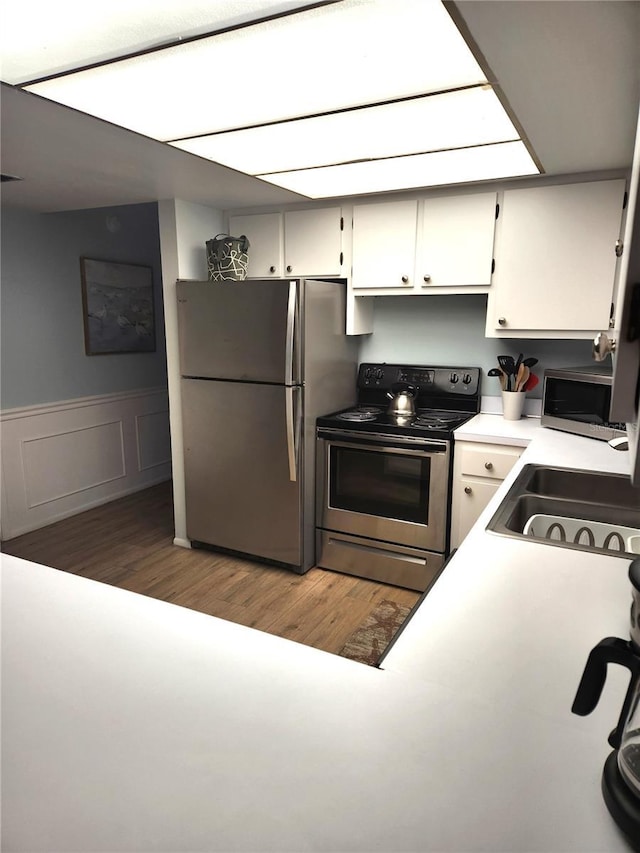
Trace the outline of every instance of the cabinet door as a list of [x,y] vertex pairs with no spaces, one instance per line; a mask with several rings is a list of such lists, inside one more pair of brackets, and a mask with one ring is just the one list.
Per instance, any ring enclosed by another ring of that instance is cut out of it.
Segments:
[[625,182],[621,179],[601,182],[507,190],[504,195],[495,254],[496,264],[487,322],[487,333],[516,330],[589,331],[608,327],[616,267],[615,247],[620,231]]
[[453,486],[452,509],[451,548],[455,548],[459,546],[500,486],[502,481],[483,482],[464,477],[460,477]]
[[522,453],[522,447],[491,444],[479,442],[457,442],[454,451],[454,469],[452,495],[451,548],[459,546]]
[[309,276],[334,276],[338,277],[342,275],[342,249],[341,208],[332,208],[292,211],[284,212],[284,274],[300,277]]
[[248,252],[248,278],[276,278],[282,276],[282,214],[278,213],[231,216],[229,220],[229,231],[232,236],[246,235],[250,244]]
[[418,243],[418,257],[416,275],[418,284],[425,287],[479,285],[488,287],[491,283],[497,196],[496,192],[472,195],[425,199],[423,203],[423,221]]
[[451,527],[451,548],[457,548],[476,522],[480,514],[500,487],[500,481],[496,480],[492,483],[483,483],[475,480],[462,477],[455,483],[453,499],[456,510],[453,516]]
[[412,288],[414,281],[416,230],[417,226],[417,199],[368,205],[355,205],[353,211],[353,259],[352,288]]

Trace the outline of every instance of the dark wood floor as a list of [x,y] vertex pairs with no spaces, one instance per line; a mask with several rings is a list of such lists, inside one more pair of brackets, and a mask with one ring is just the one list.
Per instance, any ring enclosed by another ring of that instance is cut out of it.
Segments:
[[380,601],[387,600],[411,606],[418,600],[418,593],[316,568],[301,576],[287,570],[204,550],[191,550],[173,546],[173,516],[171,483],[164,483],[2,543],[3,552],[112,585],[197,610],[337,654],[348,638]]

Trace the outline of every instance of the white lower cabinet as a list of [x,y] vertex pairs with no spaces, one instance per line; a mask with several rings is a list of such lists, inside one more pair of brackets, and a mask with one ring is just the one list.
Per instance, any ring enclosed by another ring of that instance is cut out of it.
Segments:
[[454,444],[454,466],[452,494],[451,548],[457,548],[466,536],[524,450],[522,447],[492,444],[480,442],[459,441]]

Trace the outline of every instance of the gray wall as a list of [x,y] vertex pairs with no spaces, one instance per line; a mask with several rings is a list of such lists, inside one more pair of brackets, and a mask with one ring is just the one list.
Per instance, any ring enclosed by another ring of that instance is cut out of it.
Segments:
[[[540,359],[534,370],[542,379],[542,371],[547,367],[583,365],[591,362],[591,341],[498,339],[485,337],[486,295],[456,295],[380,297],[376,299],[373,334],[362,338],[359,356],[361,362],[376,361],[455,366],[480,366],[484,371],[482,393],[486,396],[500,396],[499,380],[486,377],[486,371],[497,366],[496,355],[503,354],[533,356]],[[531,393],[532,397],[540,396],[542,383]]]
[[[53,402],[87,396],[166,386],[167,379],[157,203],[50,214],[38,214],[3,208],[1,226],[1,338],[0,407],[4,409]],[[143,264],[152,267],[155,299],[156,352],[150,353],[85,356],[79,260],[81,256],[119,262]]]

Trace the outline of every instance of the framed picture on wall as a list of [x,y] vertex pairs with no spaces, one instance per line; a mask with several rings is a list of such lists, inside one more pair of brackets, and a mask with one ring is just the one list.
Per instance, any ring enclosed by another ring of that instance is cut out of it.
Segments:
[[99,260],[81,257],[80,261],[85,344],[86,355],[151,352],[156,351],[153,282],[152,268],[148,266]]

